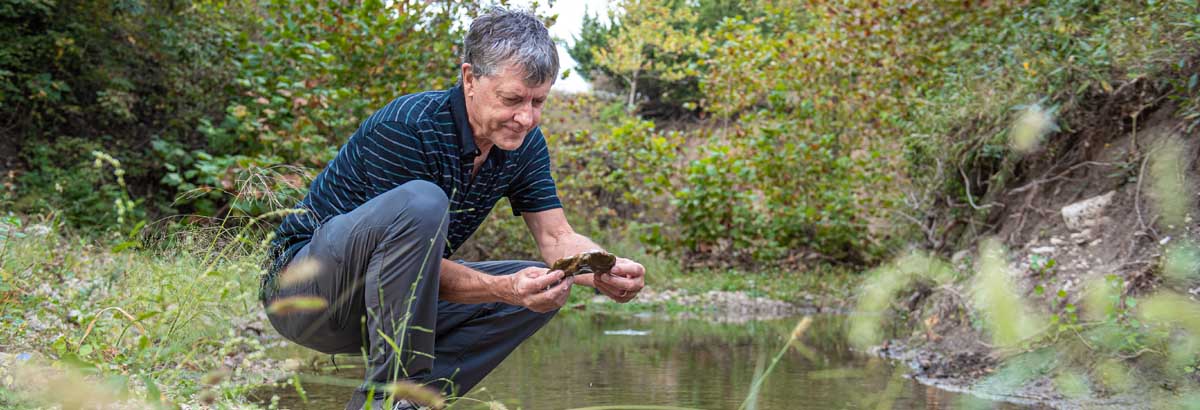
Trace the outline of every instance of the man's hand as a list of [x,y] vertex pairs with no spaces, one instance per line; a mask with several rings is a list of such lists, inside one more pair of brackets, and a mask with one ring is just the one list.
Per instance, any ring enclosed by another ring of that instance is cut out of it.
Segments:
[[571,287],[574,281],[573,277],[563,279],[564,273],[558,270],[552,271],[544,268],[530,267],[511,275],[511,287],[506,298],[506,303],[525,307],[533,311],[542,313],[561,308],[565,303],[570,293]]
[[615,301],[625,303],[635,298],[644,286],[645,269],[641,264],[625,258],[617,258],[616,264],[609,273],[595,275],[594,280],[595,288]]

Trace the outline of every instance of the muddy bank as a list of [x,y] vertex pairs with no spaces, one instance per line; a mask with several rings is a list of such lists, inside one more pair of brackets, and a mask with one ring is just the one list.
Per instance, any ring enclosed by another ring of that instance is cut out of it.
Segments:
[[[1065,409],[1092,408],[1110,409],[1176,408],[1196,397],[1198,372],[1172,360],[1169,350],[1179,335],[1152,336],[1136,305],[1156,294],[1173,294],[1196,303],[1200,288],[1194,266],[1186,276],[1172,278],[1164,271],[1168,254],[1174,250],[1192,251],[1200,239],[1200,225],[1194,216],[1194,181],[1200,181],[1196,160],[1198,147],[1184,123],[1172,117],[1174,107],[1164,106],[1146,110],[1144,125],[1134,130],[1083,128],[1054,142],[1016,168],[1003,190],[987,193],[986,229],[946,258],[961,279],[947,284],[922,283],[897,296],[892,319],[911,331],[880,346],[875,353],[908,364],[915,379],[937,387],[1010,402]],[[990,237],[1002,245],[1004,278],[1020,302],[1001,310],[1027,313],[1035,335],[1005,348],[993,343],[988,324],[996,319],[978,306],[980,289],[972,281],[982,270],[977,243]],[[1184,158],[1176,177],[1187,182],[1179,192],[1157,193],[1153,190],[1154,153],[1168,146]],[[1088,295],[1103,287],[1111,292],[1102,308],[1089,310]],[[1179,194],[1187,208],[1177,215],[1164,214],[1162,204]]]
[[[1054,378],[1048,375],[1042,375],[1017,383],[1002,380],[996,381],[988,378],[1005,365],[991,356],[979,352],[959,351],[946,354],[937,352],[927,348],[909,346],[900,341],[875,349],[872,353],[905,365],[912,371],[910,377],[923,384],[953,392],[967,394],[988,400],[1012,403],[1037,408],[1072,410],[1091,409],[1107,410],[1128,409],[1134,410],[1168,408],[1147,399],[1151,393],[1147,390],[1133,391],[1105,396],[1067,396],[1057,389]],[[1048,371],[1056,364],[1051,360],[1030,367],[1032,371]]]
[[[640,309],[674,311],[679,318],[700,318],[727,323],[742,323],[747,321],[779,319],[804,314],[841,312],[839,310],[820,306],[809,297],[804,303],[798,304],[762,297],[752,296],[746,291],[722,291],[714,290],[701,293],[692,293],[687,290],[675,289],[658,290],[646,289],[631,303]],[[588,303],[603,308],[615,304],[605,296],[595,296]]]

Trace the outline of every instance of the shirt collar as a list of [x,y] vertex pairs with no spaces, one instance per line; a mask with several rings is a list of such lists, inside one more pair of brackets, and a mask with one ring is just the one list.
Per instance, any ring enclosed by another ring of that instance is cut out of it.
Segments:
[[450,104],[453,120],[460,136],[461,140],[461,149],[460,154],[465,157],[475,157],[481,154],[474,140],[474,136],[469,123],[465,101],[464,87],[460,84],[450,89]]

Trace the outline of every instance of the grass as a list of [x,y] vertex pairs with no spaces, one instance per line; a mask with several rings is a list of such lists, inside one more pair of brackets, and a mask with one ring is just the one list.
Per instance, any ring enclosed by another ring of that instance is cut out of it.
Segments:
[[[68,364],[66,373],[74,372],[104,381],[112,398],[164,405],[193,401],[202,395],[225,405],[245,405],[245,391],[277,371],[256,334],[263,332],[256,295],[260,258],[236,244],[214,260],[198,251],[210,243],[189,234],[167,240],[159,249],[113,251],[110,245],[126,241],[76,237],[52,222],[22,228],[18,219],[9,217],[0,228],[0,297],[5,301],[0,316],[0,352],[11,355],[30,353],[30,365]],[[48,399],[64,399],[39,393],[54,392],[55,386],[24,378],[21,385],[0,394],[0,408],[29,408]]]

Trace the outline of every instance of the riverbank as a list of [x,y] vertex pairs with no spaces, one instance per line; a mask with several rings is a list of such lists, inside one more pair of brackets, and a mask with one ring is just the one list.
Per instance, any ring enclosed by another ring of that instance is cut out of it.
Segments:
[[[314,356],[292,348],[271,329],[256,298],[258,258],[246,244],[179,235],[148,248],[143,244],[133,246],[124,238],[77,238],[35,217],[9,218],[0,223],[0,396],[0,408],[33,409],[49,402],[74,399],[60,395],[62,381],[88,380],[90,388],[79,390],[81,397],[111,408],[144,408],[159,405],[193,408],[205,404],[221,407],[254,407],[271,399],[248,396],[260,386],[293,383],[290,372]],[[679,317],[719,318],[724,323],[742,323],[803,313],[844,309],[854,282],[850,274],[786,275],[782,273],[684,272],[651,272],[647,290],[634,302],[620,305],[595,298],[590,289],[576,289],[568,308],[627,314],[664,314]]]
[[[934,386],[1010,401],[1059,408],[1194,408],[1200,397],[1200,324],[1195,321],[1200,291],[1200,226],[1194,218],[1195,184],[1200,178],[1195,159],[1194,129],[1177,116],[1177,108],[1153,97],[1152,88],[1136,96],[1117,93],[1104,98],[1110,104],[1137,104],[1144,121],[1128,130],[1110,128],[1111,118],[1093,121],[1047,144],[1027,159],[1020,175],[987,196],[989,208],[978,212],[976,221],[991,226],[965,242],[951,257],[919,256],[878,269],[867,282],[896,302],[885,306],[860,299],[859,308],[910,331],[884,340],[872,350],[908,365],[917,379]],[[1104,112],[1075,114],[1103,118]]]
[[[159,403],[194,408],[207,402],[217,406],[252,408],[272,400],[261,395],[263,385],[295,389],[294,369],[318,367],[311,352],[291,347],[269,327],[255,298],[257,259],[230,245],[184,238],[157,249],[119,249],[62,234],[42,224],[26,224],[9,219],[4,229],[0,324],[0,408],[35,409],[48,399],[61,400],[55,390],[63,380],[88,380],[95,389],[83,391],[88,396],[111,401],[112,408],[142,408]],[[914,330],[911,335],[887,342],[876,353],[909,366],[912,378],[932,386],[997,399],[1062,408],[1121,406],[1136,393],[1090,388],[1091,396],[1070,396],[1062,392],[1065,378],[1080,374],[1085,386],[1102,386],[1096,366],[1075,366],[1081,359],[1100,353],[1079,342],[1062,349],[1050,339],[1039,339],[1015,351],[996,347],[980,313],[971,302],[970,272],[980,269],[980,255],[964,253],[948,263],[958,270],[961,281],[933,287],[918,285],[890,307],[903,307],[898,316]],[[583,287],[575,290],[563,315],[577,315],[576,311],[642,317],[699,318],[706,322],[736,325],[799,315],[852,312],[866,274],[829,270],[806,273],[681,271],[669,269],[664,261],[646,257],[647,264],[662,269],[650,272],[647,289],[630,304],[615,304]],[[1046,253],[1043,245],[1034,244],[1009,255],[1024,295],[1034,295],[1039,284],[1054,294],[1038,303],[1054,303],[1061,314],[1069,304],[1085,305],[1085,292],[1071,292],[1068,298],[1057,298],[1058,288],[1077,289],[1095,269],[1070,257],[1081,250],[1062,245],[1059,238],[1071,235],[1052,231],[1045,243],[1059,243],[1054,274],[1038,273],[1026,262]],[[1117,350],[1119,354],[1137,355],[1120,366],[1140,378],[1162,353]],[[1073,335],[1077,328],[1082,340],[1095,336],[1086,317],[1056,335]],[[167,249],[214,249],[219,258]],[[1186,397],[1158,388],[1164,403]],[[35,378],[13,369],[17,365],[31,367]],[[1032,360],[1056,367],[1021,367]],[[1053,357],[1035,355],[1037,348],[1049,348]],[[1046,283],[1027,282],[1033,277],[1056,279]],[[1154,340],[1142,339],[1139,343],[1149,347]],[[1157,375],[1146,380],[1167,380]]]

